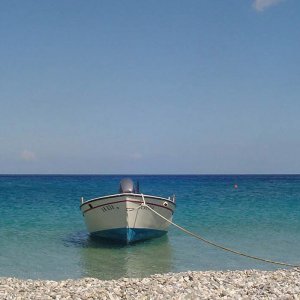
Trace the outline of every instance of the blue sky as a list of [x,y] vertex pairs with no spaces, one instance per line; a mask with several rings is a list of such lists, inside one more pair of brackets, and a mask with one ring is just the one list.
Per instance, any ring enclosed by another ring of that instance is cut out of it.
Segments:
[[300,1],[296,0],[205,0],[93,1],[60,0],[46,1],[20,1],[9,0],[0,2],[0,173],[104,173],[166,174],[300,173]]

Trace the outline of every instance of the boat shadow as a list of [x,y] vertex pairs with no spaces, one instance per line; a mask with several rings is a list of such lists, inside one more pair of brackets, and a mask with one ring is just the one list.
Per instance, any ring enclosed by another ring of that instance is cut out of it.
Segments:
[[[92,248],[114,248],[116,249],[132,247],[138,246],[142,244],[152,243],[153,241],[154,240],[149,240],[139,241],[128,244],[121,242],[104,238],[99,237],[91,235],[85,231],[80,231],[71,234],[63,238],[63,242],[66,247]],[[166,242],[168,239],[167,235],[166,235],[159,238],[160,242]]]

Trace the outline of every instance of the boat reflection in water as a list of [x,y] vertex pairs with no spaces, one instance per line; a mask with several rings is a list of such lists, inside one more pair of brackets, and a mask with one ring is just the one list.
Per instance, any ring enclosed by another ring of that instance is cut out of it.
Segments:
[[147,241],[129,246],[122,245],[105,241],[88,236],[87,238],[86,247],[81,249],[81,260],[83,275],[85,277],[92,277],[106,280],[127,277],[135,278],[140,277],[146,277],[153,274],[170,272],[171,270],[172,253],[170,244],[167,236],[152,240]]

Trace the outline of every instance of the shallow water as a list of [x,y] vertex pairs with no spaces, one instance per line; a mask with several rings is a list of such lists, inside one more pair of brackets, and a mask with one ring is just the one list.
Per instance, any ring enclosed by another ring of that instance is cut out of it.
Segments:
[[[88,276],[104,279],[147,276],[151,274],[192,270],[218,270],[255,268],[269,270],[277,267],[224,252],[202,243],[175,228],[170,228],[168,235],[160,238],[125,246],[98,240],[91,239],[87,232],[79,208],[81,195],[87,199],[117,192],[121,176],[2,176],[0,182],[1,217],[0,222],[0,276],[38,279],[54,279],[77,278]],[[300,265],[300,176],[282,175],[262,176],[165,176],[131,176],[134,180],[138,179],[142,193],[169,197],[175,193],[177,198],[177,206],[174,218],[175,222],[208,239],[253,255]]]

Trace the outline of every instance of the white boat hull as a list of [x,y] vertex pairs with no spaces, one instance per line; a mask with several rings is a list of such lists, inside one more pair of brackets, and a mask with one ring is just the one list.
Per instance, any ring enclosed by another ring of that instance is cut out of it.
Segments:
[[[170,223],[151,211],[148,207],[142,206],[143,202],[143,198],[141,194],[123,193],[94,199],[84,202],[81,206],[81,210],[83,214],[88,231],[93,235],[128,243],[160,236],[166,233]],[[165,218],[171,221],[175,209],[175,205],[173,201],[169,199],[154,196],[144,195],[145,203]]]

